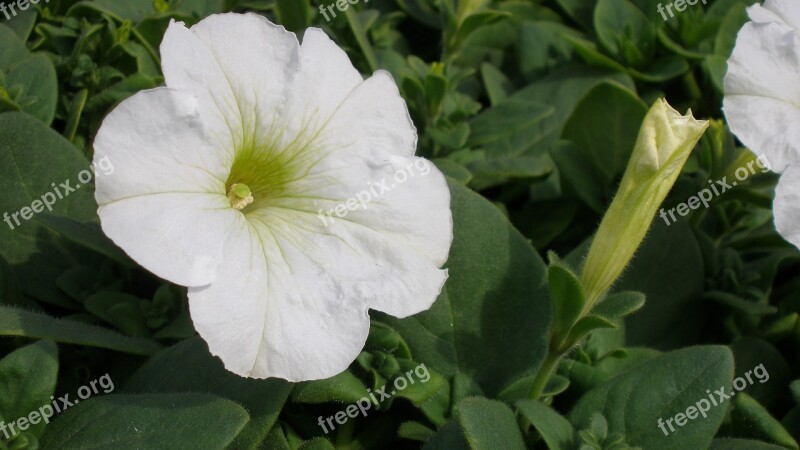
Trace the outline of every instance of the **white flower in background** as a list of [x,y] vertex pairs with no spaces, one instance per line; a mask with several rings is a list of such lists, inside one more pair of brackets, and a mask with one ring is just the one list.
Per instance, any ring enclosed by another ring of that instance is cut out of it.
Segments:
[[776,172],[783,172],[776,191],[774,210],[776,228],[785,238],[796,246],[800,247],[800,0],[766,0],[763,6],[757,4],[747,9],[751,19],[739,32],[733,52],[728,62],[728,71],[724,80],[725,94],[723,110],[734,134],[755,153],[764,155]]
[[393,79],[383,70],[364,81],[346,56],[320,29],[307,29],[301,47],[295,35],[257,15],[222,14],[209,17],[188,30],[182,23],[171,23],[160,47],[166,87],[141,92],[123,102],[105,119],[95,141],[95,161],[108,157],[117,166],[115,176],[97,180],[96,194],[103,231],[141,265],[166,280],[189,287],[190,311],[195,327],[229,371],[252,378],[279,377],[293,381],[326,378],[345,370],[362,348],[369,330],[369,307],[401,318],[428,309],[437,297],[448,275],[444,269],[452,239],[450,196],[444,176],[434,168],[426,177],[415,177],[361,209],[357,209],[326,227],[318,218],[318,211],[336,207],[354,194],[415,163],[416,132]]

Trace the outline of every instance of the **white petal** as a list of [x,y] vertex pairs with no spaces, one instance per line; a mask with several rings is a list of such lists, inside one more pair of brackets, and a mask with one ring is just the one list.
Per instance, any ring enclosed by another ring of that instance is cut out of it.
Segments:
[[224,212],[232,213],[225,195],[226,159],[208,145],[194,97],[171,89],[161,88],[139,93],[121,103],[104,121],[94,143],[94,163],[101,167],[113,167],[108,175],[100,174],[96,177],[96,196],[99,206],[98,212],[104,232],[136,261],[158,276],[181,285],[194,286],[207,284],[214,280],[216,267],[221,254],[225,222],[231,219]]
[[[369,205],[369,210],[361,208],[349,213],[346,219],[394,236],[405,246],[425,255],[439,267],[446,261],[452,237],[452,219],[450,213],[450,194],[444,177],[433,164],[413,156],[416,146],[416,131],[394,81],[387,72],[378,71],[375,75],[356,88],[343,104],[329,125],[318,138],[327,153],[326,157],[316,164],[301,182],[305,192],[326,192],[325,198],[335,200],[316,204],[315,213],[320,207],[328,210],[349,199],[368,192],[380,198]],[[382,195],[384,181],[385,186],[398,185],[398,189],[390,189],[391,195]]]
[[756,4],[747,9],[752,20],[758,22],[769,22],[779,20],[798,31],[800,31],[800,3],[795,0],[767,0],[763,6]]
[[226,231],[235,223],[243,220],[242,215],[230,207],[224,195],[210,194],[160,193],[137,196],[103,204],[98,210],[103,232],[138,263],[161,278],[183,286],[204,286],[217,279],[217,271],[221,260]]
[[800,164],[794,164],[787,169],[782,175],[776,189],[776,196],[774,202],[774,213],[776,228],[779,233],[788,241],[800,249]]
[[800,142],[796,138],[800,132],[796,128],[796,119],[800,110],[800,64],[800,38],[795,30],[782,22],[751,23],[745,25],[740,32],[732,55],[728,63],[728,71],[725,78],[725,88],[724,111],[732,130],[742,142],[755,152],[767,156],[775,170],[780,171],[800,157]]
[[[314,243],[310,250],[313,259],[342,283],[347,296],[395,316],[403,317],[428,309],[438,295],[447,276],[440,268],[447,259],[452,239],[452,219],[450,211],[450,194],[444,176],[430,162],[412,156],[416,146],[416,132],[394,82],[387,72],[379,72],[352,91],[316,139],[324,156],[292,187],[294,195],[274,204],[285,209],[278,212],[270,211],[288,222],[302,222],[306,232],[303,239]],[[337,218],[347,208],[346,218]],[[335,222],[329,227],[325,228],[325,222]]]
[[167,86],[190,92],[198,97],[203,112],[217,113],[216,128],[223,143],[227,133],[233,141],[230,149],[274,139],[273,135],[281,132],[281,124],[277,119],[283,114],[291,78],[298,68],[299,44],[294,34],[258,15],[252,14],[221,14],[207,17],[189,30],[181,23],[171,23],[161,44],[162,66]]
[[[339,283],[340,289],[348,300],[400,317],[405,317],[428,309],[438,296],[447,277],[447,271],[439,269],[446,261],[452,240],[452,222],[449,190],[443,175],[424,159],[390,156],[383,165],[376,166],[371,175],[374,183],[361,185],[343,182],[356,179],[357,170],[337,172],[338,178],[343,181],[338,188],[349,187],[349,196],[336,201],[319,199],[273,207],[251,215],[267,224],[294,224],[296,229],[289,234],[289,241],[303,243],[304,251],[317,266]],[[335,211],[309,211],[313,204],[322,205]],[[424,163],[425,170],[419,170],[415,163]],[[389,191],[375,188],[384,185]]]
[[328,378],[345,370],[356,357],[365,343],[369,327],[369,320],[365,306],[344,297],[338,283],[312,262],[293,242],[287,241],[285,232],[291,232],[293,224],[282,224],[269,229],[258,223],[239,226],[230,233],[218,280],[210,286],[189,289],[190,310],[195,327],[208,344],[211,352],[221,358],[227,369],[240,375],[257,378],[278,377],[293,381]]
[[293,78],[286,115],[286,124],[289,130],[284,138],[286,142],[293,140],[299,133],[304,132],[311,136],[315,135],[331,118],[354,88],[360,85],[364,80],[352,64],[344,51],[335,44],[321,29],[310,28],[305,31],[299,57],[299,70]]
[[94,144],[94,163],[100,166],[103,159],[114,168],[109,176],[97,176],[96,199],[100,205],[130,197],[161,192],[217,193],[225,195],[225,181],[230,163],[209,144],[203,123],[198,111],[196,99],[191,95],[167,88],[139,92],[121,103],[106,117],[97,133]]
[[747,146],[757,154],[766,156],[773,171],[780,172],[800,158],[800,108],[775,99],[753,96],[725,96],[723,103],[724,112],[734,134]]

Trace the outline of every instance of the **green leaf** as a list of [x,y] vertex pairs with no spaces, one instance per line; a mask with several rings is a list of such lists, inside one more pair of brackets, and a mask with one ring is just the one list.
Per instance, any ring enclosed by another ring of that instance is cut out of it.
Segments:
[[637,311],[643,307],[645,303],[645,297],[643,293],[630,291],[628,292],[621,292],[609,295],[593,308],[592,313],[604,317],[614,320],[623,318]]
[[276,0],[275,7],[275,12],[278,22],[289,30],[295,32],[303,31],[309,26],[312,12],[307,1],[289,0]]
[[507,98],[509,94],[513,91],[513,86],[504,73],[491,64],[483,63],[481,66],[481,75],[489,98],[492,105],[494,106],[500,103]]
[[771,416],[768,410],[766,409],[750,396],[743,392],[738,392],[735,399],[735,407],[732,412],[731,416],[732,420],[732,426],[738,436],[753,438],[769,442],[789,449],[796,450],[800,448],[795,440],[786,430],[777,419]]
[[616,328],[615,324],[604,317],[593,315],[589,315],[582,318],[574,325],[565,341],[568,347],[578,342],[590,332],[599,329]]
[[22,42],[26,42],[29,38],[38,17],[38,12],[33,8],[29,8],[28,10],[17,14],[13,19],[4,23],[4,25],[11,29],[15,32]]
[[743,391],[770,410],[783,403],[786,393],[786,386],[790,381],[791,373],[789,363],[776,347],[764,340],[753,337],[743,337],[734,341],[730,346],[735,358],[737,377],[747,381],[747,386]]
[[772,315],[778,312],[777,307],[764,303],[767,299],[763,299],[764,302],[759,302],[746,300],[736,295],[721,291],[708,291],[703,294],[704,299],[712,300],[747,315],[756,316],[765,316]]
[[585,297],[581,283],[577,276],[569,269],[565,266],[557,263],[552,263],[548,269],[549,288],[553,304],[553,314],[552,335],[562,340],[569,331],[576,323],[582,312],[585,305]]
[[550,155],[555,162],[563,185],[571,187],[577,196],[597,213],[602,214],[609,203],[613,194],[611,185],[603,179],[594,162],[584,156],[581,150],[572,141],[562,141],[557,142],[550,150]]
[[[84,185],[77,182],[78,175],[90,167],[89,161],[71,144],[41,122],[26,114],[13,112],[0,114],[0,191],[4,192],[0,200],[0,211],[8,212],[9,218],[0,228],[0,253],[16,269],[22,290],[29,295],[43,301],[57,301],[62,294],[55,284],[55,280],[65,270],[78,264],[77,254],[64,245],[60,237],[39,223],[39,215],[34,214],[33,207],[39,207],[46,211],[42,204],[42,197],[55,200],[52,213],[81,222],[96,220],[96,206],[91,185]],[[73,187],[82,186],[68,195],[60,185],[67,182]],[[58,199],[55,189],[62,193],[63,199]],[[20,211],[31,214],[28,221]]]
[[646,82],[655,83],[663,83],[679,76],[687,72],[690,68],[688,63],[682,58],[675,56],[667,56],[653,61],[647,68],[638,70],[634,69],[628,69],[633,77]]
[[517,406],[520,412],[536,429],[542,437],[550,450],[571,450],[575,448],[576,431],[567,419],[548,406],[534,400],[524,400],[517,403]]
[[792,395],[793,398],[796,403],[800,405],[800,380],[795,380],[790,384],[790,388]]
[[335,450],[335,447],[327,439],[321,438],[317,438],[310,441],[305,442],[299,446],[297,450]]
[[546,267],[529,243],[511,225],[492,204],[450,179],[451,201],[454,224],[454,239],[446,266],[450,275],[441,295],[429,310],[405,319],[397,319],[384,315],[378,315],[382,321],[401,333],[411,350],[413,359],[448,378],[461,371],[476,381],[487,394],[496,394],[507,384],[523,375],[535,373],[544,359],[551,316],[551,308],[546,283]]
[[462,184],[467,184],[473,177],[471,172],[464,166],[449,159],[435,159],[433,161],[439,170],[448,177],[452,178]]
[[530,80],[534,80],[547,73],[570,59],[573,53],[572,45],[564,38],[565,35],[579,37],[580,33],[565,25],[548,20],[541,20],[529,21],[525,20],[520,26],[518,44],[519,58],[518,62],[523,78]]
[[441,427],[433,437],[427,441],[422,450],[475,450],[468,443],[464,434],[458,423],[454,419],[450,419],[445,425]]
[[98,445],[117,448],[224,448],[231,443],[236,435],[248,423],[248,415],[244,408],[234,402],[205,394],[153,394],[149,395],[111,395],[93,398],[75,406],[59,416],[47,429],[41,439],[41,448],[77,449],[98,448]]
[[95,223],[85,223],[79,222],[67,217],[61,217],[46,213],[42,213],[37,219],[44,226],[75,243],[104,255],[121,264],[129,267],[134,265],[130,258],[105,235],[99,225]]
[[57,342],[82,345],[103,348],[138,355],[151,355],[161,349],[160,345],[150,340],[125,336],[109,329],[70,320],[53,318],[46,315],[6,306],[0,306],[0,336],[20,336],[34,338],[50,339]]
[[101,291],[90,296],[84,302],[84,306],[87,311],[113,325],[125,334],[140,337],[149,337],[150,332],[146,324],[146,319],[144,313],[140,305],[143,300],[127,293],[105,291]]
[[354,403],[368,395],[368,390],[362,381],[348,370],[345,371],[328,379],[308,381],[296,384],[291,394],[291,400],[294,402],[314,404],[318,404],[332,402],[338,402],[344,404]]
[[[643,308],[626,319],[626,337],[628,345],[639,346],[649,346],[659,349],[671,349],[697,342],[696,338],[708,325],[700,307],[705,281],[705,268],[697,241],[687,222],[678,222],[668,226],[656,219],[633,261],[616,285],[617,291],[637,291],[645,294],[647,301]],[[685,313],[694,310],[694,315]],[[669,246],[669,251],[665,251],[665,245]]]
[[604,69],[591,68],[584,65],[575,63],[562,66],[511,96],[509,100],[537,102],[552,106],[554,110],[553,114],[536,124],[531,132],[532,139],[529,145],[534,148],[548,149],[561,137],[564,126],[577,105],[597,84],[608,81],[614,81],[629,89],[634,90],[633,82],[628,75],[614,72]]
[[37,53],[9,67],[0,67],[5,72],[6,78],[4,88],[21,111],[30,114],[46,124],[50,124],[54,117],[58,92],[55,69],[50,59],[43,55]]
[[525,450],[525,445],[514,414],[510,408],[501,402],[478,397],[474,397],[463,400],[456,406],[454,415],[462,429],[470,448],[474,450],[487,450],[501,448],[505,450]]
[[[44,405],[49,405],[54,394],[58,375],[58,349],[53,342],[44,340],[16,350],[4,357],[0,362],[0,420],[10,423],[22,417],[27,417],[33,412],[38,411]],[[39,423],[31,425],[27,432],[37,436],[41,435],[46,425],[45,421],[38,421]]]
[[567,14],[570,17],[583,26],[584,29],[590,30],[593,26],[593,13],[596,6],[597,0],[556,0],[556,2]]
[[594,12],[594,26],[599,39],[603,46],[620,60],[631,66],[640,67],[649,61],[654,51],[656,38],[655,27],[640,9],[628,0],[599,0]]
[[537,129],[535,125],[553,113],[553,108],[535,101],[522,100],[511,97],[505,101],[484,111],[470,121],[471,133],[467,144],[474,147],[484,147],[492,157],[511,156],[519,155],[527,150],[536,139]]
[[615,83],[604,82],[593,88],[578,104],[566,124],[563,137],[575,144],[585,158],[593,162],[595,171],[602,176],[605,186],[616,185],[615,181],[625,169],[639,133],[639,129],[648,110],[647,105],[627,88]]
[[272,450],[294,450],[290,445],[283,431],[280,426],[274,426],[264,441],[261,448]]
[[785,450],[785,447],[778,446],[758,441],[743,439],[721,438],[713,440],[709,450]]
[[398,429],[398,436],[405,439],[424,442],[431,438],[436,433],[426,426],[418,422],[411,421],[402,423]]
[[5,48],[0,51],[0,72],[5,73],[5,81],[0,85],[9,96],[11,101],[22,111],[29,113],[44,123],[49,125],[52,121],[55,113],[58,92],[55,68],[50,60],[44,55],[30,53],[21,39],[14,31],[0,23],[0,40]]
[[[259,380],[240,377],[224,369],[221,361],[211,355],[206,344],[198,337],[194,337],[158,353],[140,368],[123,387],[125,393],[159,393],[204,392],[226,398],[243,406],[250,415],[250,420],[233,441],[232,448],[243,449],[255,449],[265,437],[275,422],[292,388],[292,384],[280,379]],[[175,376],[175,374],[192,374],[189,376]],[[209,448],[207,444],[195,448]]]
[[474,161],[466,166],[473,177],[469,184],[474,189],[479,191],[516,179],[522,180],[527,179],[532,180],[541,179],[552,173],[555,167],[549,156],[529,156],[505,157]]
[[[721,423],[728,405],[724,403],[715,407],[708,400],[707,390],[713,390],[723,386],[730,390],[733,376],[733,356],[727,348],[718,346],[699,346],[675,351],[655,358],[600,385],[585,394],[577,403],[568,416],[574,425],[587,426],[594,413],[600,412],[608,419],[609,431],[623,434],[628,443],[646,449],[696,449],[707,448]],[[677,431],[666,435],[659,427],[659,420],[666,422],[680,413],[684,415],[689,407],[699,408],[703,400],[708,406],[707,417],[698,416],[680,428],[675,421],[671,422]]]
[[397,378],[403,377],[407,383],[407,387],[402,390],[398,390],[396,395],[400,398],[404,398],[412,402],[415,406],[419,407],[429,400],[431,400],[446,383],[446,381],[441,375],[421,364],[405,359],[398,359],[400,366],[401,372],[391,383],[397,383]]
[[0,255],[0,304],[11,306],[23,306],[24,302],[20,294],[18,284],[15,276],[10,266],[4,258]]
[[574,360],[569,360],[562,361],[560,368],[565,375],[569,376],[571,392],[580,395],[622,373],[646,363],[662,353],[651,349],[639,348],[627,348],[625,355],[606,357],[592,365]]

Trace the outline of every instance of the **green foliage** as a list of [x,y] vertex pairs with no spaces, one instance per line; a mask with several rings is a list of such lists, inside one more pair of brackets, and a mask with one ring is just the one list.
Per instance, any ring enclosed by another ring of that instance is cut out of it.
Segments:
[[[53,0],[36,4],[0,26],[0,210],[13,216],[0,224],[0,421],[11,423],[106,373],[117,383],[117,392],[101,393],[8,439],[0,432],[0,449],[174,448],[315,450],[380,448],[586,450],[662,449],[760,450],[797,448],[800,440],[800,300],[800,252],[775,234],[771,208],[777,175],[758,174],[669,226],[658,215],[629,266],[604,297],[589,305],[580,277],[588,246],[619,185],[648,107],[659,97],[712,122],[662,206],[668,210],[756,157],[736,142],[720,112],[726,61],[754,0],[720,0],[692,6],[664,21],[654,0],[376,0],[349,2],[345,13],[331,0]],[[191,24],[221,11],[259,14],[301,35],[308,26],[320,27],[344,50],[365,77],[384,69],[394,77],[418,131],[417,154],[431,160],[448,176],[455,236],[447,264],[449,279],[431,309],[403,320],[374,312],[368,340],[354,364],[334,377],[294,384],[275,379],[244,379],[229,373],[195,333],[185,290],[145,272],[101,232],[91,183],[77,183],[78,174],[90,166],[93,139],[104,117],[124,98],[164,84],[158,47],[171,19]],[[657,424],[678,414],[762,364],[768,376],[666,436]],[[318,424],[366,398],[370,410],[326,433]],[[67,180],[82,187],[39,213],[36,201]],[[370,395],[403,377],[416,380],[387,399],[372,401]],[[326,21],[319,7],[332,6],[339,14]]]

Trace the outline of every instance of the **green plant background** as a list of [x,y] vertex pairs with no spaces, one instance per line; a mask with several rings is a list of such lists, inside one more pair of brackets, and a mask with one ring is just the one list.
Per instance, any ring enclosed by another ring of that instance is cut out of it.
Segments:
[[[278,380],[247,380],[226,372],[196,335],[187,312],[185,289],[164,283],[135,264],[101,234],[90,184],[14,231],[0,225],[0,421],[10,422],[108,372],[117,390],[93,398],[7,441],[0,434],[0,449],[203,449],[523,449],[762,450],[799,447],[800,435],[800,253],[773,231],[771,204],[777,175],[759,174],[669,227],[658,218],[614,292],[637,291],[645,294],[645,307],[608,328],[593,331],[562,360],[539,398],[530,399],[530,386],[545,359],[554,310],[544,256],[552,250],[576,269],[614,193],[649,105],[662,96],[678,109],[713,121],[664,204],[671,208],[752,159],[729,132],[720,112],[725,64],[752,0],[713,0],[690,7],[666,21],[657,13],[657,0],[362,0],[326,22],[315,0],[49,0],[0,24],[0,211],[16,211],[50,188],[51,181],[68,179],[89,166],[92,140],[105,113],[136,91],[162,86],[158,46],[171,19],[192,23],[218,11],[254,12],[301,34],[309,25],[323,28],[345,50],[362,74],[387,69],[398,83],[420,135],[418,154],[432,160],[450,179],[455,238],[447,267],[451,278],[431,310],[403,320],[375,313],[368,343],[350,369],[332,379],[294,384]],[[665,437],[655,420],[672,416],[759,364],[766,366],[770,379]],[[431,381],[412,387],[326,435],[317,423],[420,364],[430,369]]]

